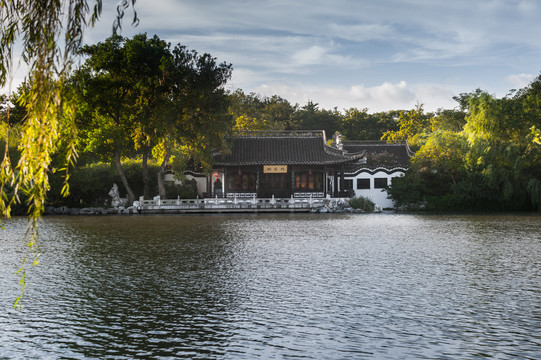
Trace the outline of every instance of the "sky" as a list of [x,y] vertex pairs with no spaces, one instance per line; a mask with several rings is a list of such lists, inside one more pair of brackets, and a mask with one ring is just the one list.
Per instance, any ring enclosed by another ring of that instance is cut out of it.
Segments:
[[[423,104],[425,111],[435,111],[440,108],[451,109],[458,105],[451,97],[480,88],[499,97],[505,96],[510,90],[524,87],[541,73],[541,1],[536,0],[239,0],[137,0],[135,7],[140,21],[137,27],[131,27],[132,9],[127,10],[121,34],[127,37],[144,32],[151,36],[155,34],[174,45],[179,43],[201,53],[209,53],[219,61],[233,64],[233,76],[226,86],[230,90],[242,89],[246,93],[253,92],[261,96],[277,95],[301,106],[311,101],[326,109],[368,108],[369,112],[414,108],[418,104]],[[102,19],[95,28],[86,30],[85,37],[87,44],[102,41],[110,35],[117,1],[104,0]]]

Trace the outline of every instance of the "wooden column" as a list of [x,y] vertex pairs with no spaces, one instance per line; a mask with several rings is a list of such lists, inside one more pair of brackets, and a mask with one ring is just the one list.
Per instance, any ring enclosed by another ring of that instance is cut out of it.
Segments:
[[342,194],[345,190],[345,183],[344,168],[345,167],[341,166],[340,171],[340,192],[342,197]]
[[339,192],[338,185],[338,170],[335,169],[334,174],[334,184],[333,197],[337,197],[338,195],[338,190]]

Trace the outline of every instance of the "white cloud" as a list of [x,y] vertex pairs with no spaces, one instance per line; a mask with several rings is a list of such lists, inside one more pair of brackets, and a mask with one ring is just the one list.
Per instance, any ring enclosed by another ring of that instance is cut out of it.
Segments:
[[306,104],[309,100],[319,104],[320,108],[331,109],[335,107],[341,110],[353,107],[361,109],[366,107],[371,112],[406,109],[413,109],[418,102],[424,104],[425,111],[435,111],[439,108],[455,108],[456,104],[452,97],[455,93],[451,89],[435,85],[410,86],[404,81],[395,84],[387,82],[373,87],[367,87],[363,85],[355,85],[348,87],[322,87],[302,85],[287,85],[283,83],[269,83],[258,86],[252,91],[263,96],[279,95],[292,103]]
[[259,71],[255,71],[247,69],[238,69],[233,71],[231,80],[229,80],[226,86],[228,89],[233,91],[237,89],[241,89],[249,93],[248,89],[254,88],[267,81],[267,77]]
[[[129,21],[125,21],[125,35],[141,31],[156,32],[163,38],[182,43],[198,50],[208,52],[224,61],[232,62],[236,69],[247,63],[261,67],[268,66],[283,74],[310,73],[304,66],[324,65],[348,67],[352,68],[389,62],[400,63],[436,63],[455,66],[491,65],[496,61],[502,64],[509,64],[518,52],[533,51],[532,56],[540,55],[541,39],[537,35],[541,29],[539,22],[534,15],[539,13],[541,3],[532,0],[457,0],[444,2],[429,0],[381,0],[372,2],[344,0],[333,1],[319,0],[290,2],[282,0],[248,3],[244,0],[232,0],[224,2],[154,0],[135,4],[142,22],[138,28],[131,29]],[[114,11],[114,7],[104,4],[104,10]],[[106,28],[110,29],[109,21],[105,20]]]
[[526,86],[535,79],[535,75],[522,73],[523,74],[516,74],[510,75],[505,78],[505,80],[509,83],[516,89],[522,88]]
[[[175,44],[180,43],[201,53],[207,52],[223,61],[233,64],[233,77],[227,87],[231,89],[240,88],[247,92],[258,91],[267,95],[279,95],[293,102],[303,103],[310,99],[327,108],[369,107],[370,111],[414,107],[417,101],[424,103],[427,110],[455,106],[451,95],[481,87],[490,92],[506,91],[509,83],[516,88],[525,87],[533,78],[533,73],[539,72],[538,60],[541,55],[541,22],[537,19],[541,9],[541,0],[461,0],[445,1],[423,0],[380,0],[376,1],[328,0],[295,1],[277,0],[260,1],[232,0],[217,2],[194,0],[153,0],[136,2],[135,7],[140,18],[140,25],[134,29],[130,24],[131,9],[126,13],[122,35],[129,37],[142,31]],[[96,29],[88,29],[85,36],[89,43],[101,42],[110,35],[118,0],[104,0],[103,15]]]
[[373,40],[383,40],[393,34],[393,29],[388,25],[369,23],[340,24],[339,24],[331,23],[328,27],[332,35],[336,37],[353,41],[358,42]]
[[424,105],[424,111],[433,112],[441,108],[446,109],[452,109],[457,107],[458,103],[453,98],[456,94],[464,91],[455,92],[449,87],[431,84],[419,84],[421,85],[416,85],[412,91],[414,92],[418,102]]
[[349,95],[361,102],[365,102],[381,104],[402,104],[407,103],[415,99],[415,95],[409,90],[405,81],[402,81],[397,84],[393,84],[386,82],[378,86],[368,88],[362,85],[356,85],[351,87],[349,91]]
[[312,65],[321,63],[322,59],[328,51],[320,46],[314,45],[307,49],[300,50],[293,54],[292,58],[297,64],[302,65]]

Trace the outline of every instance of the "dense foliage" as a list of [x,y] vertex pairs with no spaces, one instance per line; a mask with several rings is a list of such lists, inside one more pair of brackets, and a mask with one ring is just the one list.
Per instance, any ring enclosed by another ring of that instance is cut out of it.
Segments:
[[521,210],[526,211],[541,210],[541,147],[539,143],[539,129],[541,125],[541,75],[527,87],[513,94],[499,98],[479,90],[456,98],[462,107],[465,118],[442,112],[446,119],[434,118],[430,125],[419,119],[416,130],[408,134],[408,139],[415,138],[419,139],[420,148],[412,159],[411,167],[405,177],[394,180],[389,192],[398,205],[417,208],[421,205],[429,209],[446,210]]
[[292,104],[277,95],[270,97],[262,97],[254,93],[246,94],[240,89],[230,94],[230,106],[229,110],[235,121],[233,131],[284,130],[325,130],[327,137],[331,138],[336,132],[340,132],[345,140],[380,140],[385,132],[398,130],[397,120],[403,111],[394,111],[374,113],[369,113],[367,108],[360,109],[352,108],[340,112],[336,108],[332,110],[320,109],[319,104],[308,101],[306,105]]
[[200,55],[179,44],[173,48],[156,36],[149,38],[143,33],[128,39],[115,35],[98,44],[83,47],[82,52],[87,58],[82,68],[71,78],[73,87],[78,96],[80,140],[85,145],[84,150],[96,153],[104,160],[114,163],[131,204],[137,196],[124,173],[122,158],[139,156],[142,160],[143,195],[147,198],[151,197],[149,184],[151,176],[147,161],[153,156],[159,160],[161,167],[159,183],[160,195],[164,196],[163,178],[165,167],[172,159],[174,152],[185,157],[197,158],[200,163],[208,163],[211,146],[217,146],[224,141],[224,135],[231,127],[231,117],[227,112],[228,98],[223,87],[231,75],[231,65],[217,63],[216,59],[207,54]]

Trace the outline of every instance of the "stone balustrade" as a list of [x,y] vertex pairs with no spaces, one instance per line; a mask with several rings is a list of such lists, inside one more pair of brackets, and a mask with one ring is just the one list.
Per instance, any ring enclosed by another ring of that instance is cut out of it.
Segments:
[[157,197],[152,200],[139,199],[138,209],[140,213],[188,212],[257,212],[261,211],[274,212],[278,212],[315,211],[319,209],[335,207],[341,200],[334,198],[315,198],[311,197],[301,198],[297,197],[285,198],[260,198],[254,197],[220,197],[200,199],[161,199]]

